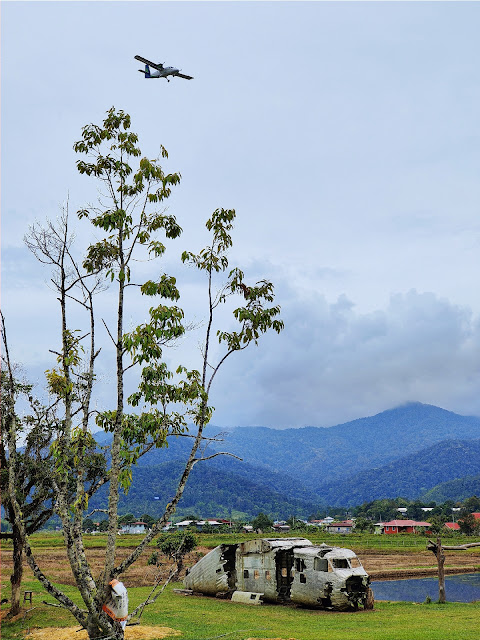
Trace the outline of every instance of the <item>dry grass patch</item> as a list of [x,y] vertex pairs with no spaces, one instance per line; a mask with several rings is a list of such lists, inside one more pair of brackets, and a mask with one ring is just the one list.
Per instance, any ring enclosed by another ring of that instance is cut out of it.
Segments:
[[[44,573],[54,582],[71,586],[76,586],[71,570],[65,548],[42,548],[35,553],[36,560]],[[159,572],[162,581],[167,579],[173,567],[173,562],[165,558],[159,570],[147,564],[153,548],[147,550],[131,568],[119,578],[127,588],[149,586],[153,585],[155,575]],[[87,557],[90,563],[94,577],[99,575],[103,567],[106,550],[98,548],[86,549]],[[12,549],[2,548],[0,552],[2,571],[3,575],[9,575],[12,569]],[[198,548],[193,552],[186,555],[185,566],[190,566],[196,563],[201,556],[205,554],[208,550],[204,548]],[[125,559],[134,548],[117,548],[116,561],[119,563]],[[24,558],[24,580],[33,580],[33,575],[30,568]]]

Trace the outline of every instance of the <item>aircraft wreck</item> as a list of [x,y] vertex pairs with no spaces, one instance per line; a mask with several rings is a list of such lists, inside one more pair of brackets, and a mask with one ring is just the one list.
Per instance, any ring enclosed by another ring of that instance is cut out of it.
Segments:
[[[185,588],[195,592],[222,597],[228,597],[239,593],[249,593],[253,604],[260,604],[260,600],[282,603],[296,603],[312,607],[344,611],[355,610],[366,604],[369,593],[369,577],[355,553],[348,549],[330,546],[325,544],[315,545],[305,538],[262,538],[235,544],[222,544],[211,551],[190,569],[184,580]],[[245,597],[239,598],[233,597],[237,600],[246,601]]]

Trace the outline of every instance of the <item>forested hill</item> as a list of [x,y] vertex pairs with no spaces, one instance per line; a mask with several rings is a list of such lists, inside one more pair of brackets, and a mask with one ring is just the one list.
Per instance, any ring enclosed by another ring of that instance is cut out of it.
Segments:
[[[321,486],[319,492],[328,503],[353,506],[377,499],[402,497],[409,499],[417,499],[435,486],[449,480],[480,474],[480,440],[472,440],[464,441],[454,440],[442,442],[378,468],[360,472]],[[480,486],[477,481],[476,490],[464,497],[479,493]]]
[[[252,516],[262,511],[275,515],[307,515],[328,505],[351,505],[386,497],[418,497],[436,486],[467,475],[474,476],[480,472],[480,418],[463,416],[429,405],[413,403],[375,415],[328,428],[310,427],[280,430],[261,427],[238,427],[225,434],[223,443],[209,443],[207,454],[227,450],[244,460],[223,456],[196,465],[181,504],[205,518],[238,511]],[[122,502],[121,508],[137,513],[156,511],[170,499],[174,488],[173,479],[189,452],[192,441],[188,436],[170,439],[169,447],[152,451],[141,459],[133,471],[133,483],[128,496]],[[210,426],[207,431],[209,438],[222,431],[221,427]],[[110,436],[105,434],[96,434],[99,441]],[[480,488],[468,495],[480,492]]]
[[[283,518],[293,515],[306,518],[317,511],[318,503],[314,497],[310,502],[302,494],[295,496],[296,489],[293,482],[289,491],[279,491],[271,488],[258,477],[258,471],[248,475],[248,466],[238,473],[221,468],[212,462],[210,463],[199,463],[193,469],[184,494],[179,504],[176,515],[181,517],[194,514],[200,517],[209,517],[250,519],[262,512],[268,513],[272,518]],[[148,514],[156,518],[162,515],[166,504],[171,501],[183,469],[183,464],[179,461],[170,461],[158,465],[135,467],[133,471],[133,481],[128,494],[121,497],[119,507],[121,513]],[[102,488],[90,501],[90,508],[98,508],[106,504],[106,488]],[[269,472],[265,479],[272,483]]]
[[419,499],[427,503],[433,501],[439,504],[449,500],[456,501],[463,501],[475,495],[480,497],[480,474],[472,476],[468,475],[436,485],[436,486],[420,495]]
[[316,490],[328,480],[345,477],[346,473],[351,474],[361,470],[381,466],[444,440],[480,438],[480,418],[462,416],[435,406],[418,403],[412,403],[375,415],[328,428],[307,427],[298,429],[277,430],[263,427],[243,427],[234,429],[227,437],[225,444],[227,449],[251,464],[286,473],[300,480],[310,488]]

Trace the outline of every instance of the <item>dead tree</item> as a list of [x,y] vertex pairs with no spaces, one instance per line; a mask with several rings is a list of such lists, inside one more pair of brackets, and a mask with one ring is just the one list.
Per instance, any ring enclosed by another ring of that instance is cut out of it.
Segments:
[[441,542],[441,538],[437,538],[436,542],[429,540],[427,545],[427,549],[433,552],[437,559],[439,588],[439,597],[438,601],[441,603],[446,603],[445,586],[445,574],[444,567],[445,559],[444,550],[466,550],[472,547],[480,546],[480,543],[472,543],[460,545],[442,546]]

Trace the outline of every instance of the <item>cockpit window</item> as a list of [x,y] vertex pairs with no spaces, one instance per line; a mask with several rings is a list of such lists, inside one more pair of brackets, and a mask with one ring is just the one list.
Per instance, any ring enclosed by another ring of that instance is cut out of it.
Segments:
[[360,561],[357,557],[353,557],[351,558],[350,559],[350,564],[353,569],[358,568],[363,568],[363,567]]
[[344,558],[334,558],[331,560],[334,568],[337,569],[348,569],[349,567],[348,559]]

